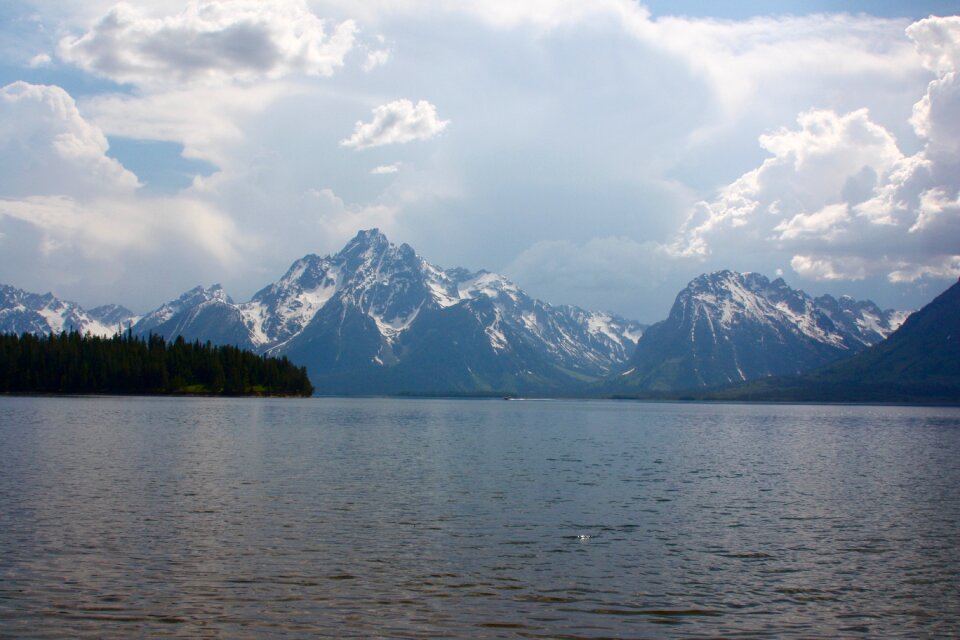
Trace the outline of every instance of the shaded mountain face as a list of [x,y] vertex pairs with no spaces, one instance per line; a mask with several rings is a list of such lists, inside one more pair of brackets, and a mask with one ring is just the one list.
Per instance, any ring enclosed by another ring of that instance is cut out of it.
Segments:
[[928,305],[908,317],[899,328],[885,340],[849,358],[830,364],[804,375],[770,378],[707,393],[704,397],[714,399],[737,400],[840,402],[914,402],[960,404],[960,282],[953,285]]
[[30,333],[41,335],[73,330],[103,336],[111,336],[137,318],[129,309],[116,305],[107,305],[87,311],[75,303],[58,299],[50,293],[42,294],[31,293],[6,285],[0,285],[0,333],[13,333],[17,334]]
[[816,372],[817,379],[841,383],[949,386],[960,391],[960,282],[957,282],[926,306],[909,316],[897,330],[884,341],[847,360],[832,365]]
[[648,328],[640,340],[626,372],[608,385],[611,390],[629,393],[665,392],[731,383],[768,376],[803,372],[858,352],[886,338],[904,321],[905,313],[880,310],[873,302],[824,296],[814,299],[801,291],[792,289],[781,279],[771,281],[759,274],[721,271],[696,278],[678,295],[667,319]]
[[170,340],[177,336],[222,344],[233,344],[271,355],[285,355],[298,364],[306,366],[319,393],[550,393],[571,391],[610,374],[627,362],[644,327],[623,318],[567,306],[553,306],[530,297],[507,279],[492,273],[440,268],[425,261],[407,244],[396,246],[376,229],[362,231],[334,256],[308,255],[295,262],[280,280],[258,291],[249,302],[235,304],[219,286],[193,289],[142,318],[134,327],[135,334],[156,333]]

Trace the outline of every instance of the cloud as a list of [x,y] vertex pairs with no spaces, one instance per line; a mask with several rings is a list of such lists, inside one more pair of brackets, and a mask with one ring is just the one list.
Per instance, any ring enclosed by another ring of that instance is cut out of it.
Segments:
[[800,213],[788,221],[783,221],[773,229],[781,233],[779,237],[782,240],[790,240],[807,237],[816,237],[828,242],[836,237],[842,232],[844,223],[849,219],[849,212],[847,203],[841,203],[827,206],[815,213],[807,214]]
[[956,279],[960,273],[960,256],[954,255],[948,255],[931,260],[927,260],[924,264],[912,263],[906,263],[888,274],[888,279],[894,283],[912,283],[925,277],[944,279]]
[[[960,231],[960,220],[957,215],[960,210],[960,195],[951,199],[944,188],[935,188],[926,191],[921,194],[916,221],[908,230],[912,233],[919,233],[926,232],[944,222],[953,222],[956,231]],[[960,238],[960,235],[953,235],[954,238]]]
[[436,107],[427,101],[421,100],[415,105],[409,100],[401,99],[376,107],[373,111],[373,120],[369,123],[357,122],[352,136],[341,141],[342,146],[362,149],[391,144],[402,144],[417,140],[427,140],[437,135],[446,128],[450,121],[439,121]]
[[760,17],[736,22],[720,20],[665,17],[646,24],[634,23],[632,30],[638,36],[685,61],[693,72],[702,77],[710,84],[722,119],[735,119],[757,108],[752,101],[768,101],[774,96],[780,102],[802,87],[811,85],[822,92],[839,79],[847,85],[847,91],[865,78],[907,78],[916,73],[917,60],[908,40],[898,36],[907,24],[901,20],[887,20],[860,15],[819,13],[805,16]]
[[44,53],[40,53],[32,57],[28,62],[28,66],[32,68],[38,68],[45,67],[50,65],[52,61],[51,55]]
[[960,40],[957,35],[960,30],[960,16],[950,16],[946,17],[933,17],[915,22],[906,29],[906,33],[912,40],[926,67],[941,77],[957,71],[960,58]]
[[[906,22],[845,13],[766,17],[737,21],[681,16],[662,16],[654,20],[644,3],[633,0],[547,0],[464,2],[460,0],[368,0],[360,4],[351,0],[328,0],[368,22],[383,21],[400,14],[435,19],[454,16],[474,20],[496,30],[529,35],[531,31],[542,37],[574,30],[602,29],[613,37],[625,35],[685,64],[689,70],[709,84],[721,121],[736,119],[759,107],[756,103],[772,89],[788,93],[802,86],[817,85],[822,89],[825,79],[861,79],[866,77],[903,78],[916,72],[916,55],[901,34]],[[693,135],[709,135],[718,124],[712,123]]]
[[231,219],[211,204],[198,199],[164,198],[103,197],[83,201],[64,196],[33,196],[19,199],[0,198],[0,251],[5,257],[3,273],[5,280],[29,290],[68,292],[71,297],[79,297],[96,304],[118,301],[142,311],[158,305],[157,296],[170,297],[197,283],[220,280],[224,274],[245,268],[243,257],[249,255],[254,245],[241,235]]
[[[387,49],[368,49],[366,59],[361,68],[364,72],[369,72],[378,67],[386,64],[390,56],[390,51]],[[383,40],[381,36],[380,40]]]
[[118,250],[161,252],[169,242],[184,243],[226,265],[236,262],[239,257],[237,232],[231,221],[208,204],[198,200],[184,199],[142,199],[100,198],[86,202],[63,196],[34,196],[17,200],[0,199],[0,216],[24,221],[43,232],[47,249],[44,253],[49,254],[52,248],[74,247],[88,259],[97,260]]
[[328,29],[326,22],[312,13],[304,0],[279,0],[268,2],[257,0],[192,0],[181,13],[164,17],[154,17],[129,4],[119,3],[88,31],[79,37],[67,37],[61,40],[58,51],[61,58],[91,72],[119,82],[144,86],[221,83],[234,80],[250,82],[265,78],[274,79],[293,73],[321,76],[331,76],[353,47],[357,28],[353,21],[347,20]]
[[648,293],[663,282],[669,268],[669,257],[663,247],[654,242],[637,242],[627,237],[594,237],[581,243],[564,240],[548,240],[536,242],[525,250],[510,264],[504,268],[504,273],[532,294],[554,302],[575,304],[589,308],[605,309],[629,307],[640,291]]
[[739,243],[738,237],[757,241],[776,236],[783,240],[809,236],[803,228],[825,230],[827,225],[834,227],[842,222],[843,195],[860,190],[851,187],[867,179],[870,192],[876,185],[877,176],[887,174],[903,158],[892,136],[883,128],[871,121],[868,112],[864,109],[841,116],[825,109],[803,113],[797,118],[798,129],[783,129],[760,137],[760,145],[774,155],[723,189],[714,201],[698,203],[671,249],[675,255],[704,257],[710,254],[713,247]]
[[793,270],[803,277],[814,280],[862,280],[866,277],[870,265],[867,260],[856,257],[841,257],[819,258],[813,256],[797,255],[791,259],[790,264]]
[[382,165],[378,166],[371,170],[371,174],[376,175],[381,175],[392,174],[398,172],[402,163],[397,162],[387,165]]
[[448,15],[465,15],[499,29],[516,29],[527,26],[549,29],[578,24],[597,15],[608,16],[627,21],[639,19],[645,20],[650,14],[641,4],[628,0],[592,0],[588,3],[577,0],[527,0],[520,2],[513,0],[486,0],[482,2],[464,2],[460,0],[366,0],[360,3],[350,0],[329,0],[328,4],[337,5],[369,22],[400,14],[429,15],[433,17]]
[[251,137],[246,124],[251,118],[264,112],[276,101],[284,97],[295,97],[302,92],[301,88],[275,82],[254,86],[208,86],[151,93],[146,95],[106,94],[83,98],[80,105],[87,117],[108,135],[137,139],[170,141],[183,144],[185,156],[206,160],[220,167],[227,167],[240,160],[233,145],[242,144]]
[[911,122],[918,135],[927,140],[926,155],[934,160],[956,164],[960,158],[960,80],[960,15],[946,18],[929,18],[913,24],[907,30],[907,35],[912,38],[927,68],[936,73],[937,77],[928,85],[927,93],[914,107]]
[[[130,288],[147,273],[187,272],[191,268],[201,271],[214,267],[234,267],[251,244],[236,227],[233,221],[212,203],[196,197],[159,198],[142,196],[137,177],[107,155],[108,141],[100,129],[81,115],[72,97],[63,88],[16,82],[0,89],[0,187],[0,254],[4,255],[3,274],[23,287],[36,283],[43,290],[65,282],[90,293],[98,285],[103,296],[103,286],[124,280]],[[9,256],[25,256],[29,259],[13,259]]]
[[907,29],[925,64],[937,75],[913,110],[912,125],[925,142],[923,150],[911,156],[903,154],[891,133],[873,121],[865,108],[841,115],[829,110],[808,111],[798,118],[798,128],[781,130],[760,137],[760,145],[773,156],[720,191],[716,199],[696,206],[670,249],[675,257],[720,258],[742,252],[771,256],[787,254],[792,269],[803,277],[818,280],[861,280],[880,275],[893,282],[906,282],[925,277],[943,278],[960,276],[960,157],[960,89],[957,77],[960,49],[960,18],[928,18]]
[[[0,25],[27,77],[55,78],[79,91],[75,106],[85,126],[104,136],[180,143],[185,156],[213,162],[219,170],[163,202],[172,219],[196,206],[222,222],[223,247],[200,246],[181,223],[146,222],[161,206],[98,142],[82,163],[58,152],[35,156],[35,166],[0,194],[20,216],[1,215],[3,273],[12,273],[14,247],[45,247],[43,264],[78,273],[116,258],[103,276],[140,269],[140,281],[192,286],[211,274],[242,297],[276,276],[299,254],[334,250],[360,226],[380,226],[441,264],[501,270],[551,301],[587,304],[653,320],[681,286],[700,270],[728,267],[818,277],[861,277],[858,290],[872,297],[876,287],[891,306],[923,285],[892,287],[881,281],[949,270],[956,206],[957,111],[950,22],[920,22],[904,34],[908,21],[844,15],[717,20],[651,16],[636,0],[495,0],[467,3],[457,0],[136,1],[113,9],[114,0],[23,0],[37,22]],[[189,262],[199,268],[185,283],[147,259],[154,254],[130,235],[141,232],[169,243],[170,272]],[[47,69],[26,69],[29,57],[44,50],[53,58]],[[75,220],[103,230],[103,241],[85,237]],[[35,114],[17,113],[0,121],[12,130]],[[225,274],[215,266],[238,253],[242,263]],[[123,303],[140,293],[139,283],[112,296]],[[1,157],[5,173],[23,168],[11,153]],[[101,263],[81,254],[84,244],[100,248]],[[399,145],[441,133],[443,143]],[[830,293],[848,293],[840,279]]]
[[388,205],[364,205],[348,204],[330,188],[308,190],[303,199],[306,214],[314,223],[322,229],[324,235],[336,237],[344,242],[354,235],[357,229],[368,228],[379,228],[389,235],[395,228],[395,219],[399,209]]
[[23,196],[39,194],[68,194],[79,197],[112,192],[128,192],[139,187],[138,178],[114,159],[107,156],[108,142],[102,131],[82,117],[72,97],[60,87],[30,84],[19,80],[0,89],[0,167],[0,196]]

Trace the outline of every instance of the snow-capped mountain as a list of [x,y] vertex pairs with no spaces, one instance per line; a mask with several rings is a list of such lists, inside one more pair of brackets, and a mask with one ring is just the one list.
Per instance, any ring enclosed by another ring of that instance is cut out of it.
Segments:
[[627,369],[611,387],[632,392],[672,391],[741,381],[767,376],[802,372],[855,353],[886,338],[905,320],[906,313],[880,309],[872,302],[843,297],[836,299],[828,295],[812,298],[802,291],[792,289],[781,279],[771,281],[759,274],[721,271],[696,277],[678,296],[667,319],[648,328],[641,339]]
[[50,293],[42,294],[31,293],[6,285],[0,285],[0,332],[17,334],[30,333],[41,335],[73,330],[94,335],[111,336],[137,319],[129,309],[116,305],[107,305],[88,310],[75,303],[58,299]]
[[483,271],[474,273],[461,269],[442,269],[421,258],[408,244],[394,245],[377,229],[359,232],[337,255],[324,257],[308,255],[295,262],[280,280],[258,291],[249,302],[234,304],[218,286],[195,289],[144,317],[134,328],[135,334],[158,333],[169,339],[176,336],[232,344],[273,355],[284,355],[307,368],[320,393],[543,392],[572,390],[583,383],[607,376],[627,362],[644,327],[623,318],[567,306],[553,306],[532,298],[503,276]]

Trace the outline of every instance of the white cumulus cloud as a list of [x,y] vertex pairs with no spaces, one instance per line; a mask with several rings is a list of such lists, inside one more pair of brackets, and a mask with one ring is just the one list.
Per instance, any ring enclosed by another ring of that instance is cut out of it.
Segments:
[[927,139],[926,155],[936,161],[957,163],[960,156],[960,74],[960,15],[946,18],[929,18],[913,24],[907,30],[907,34],[915,41],[917,50],[922,57],[926,66],[937,74],[937,78],[930,83],[926,94],[914,107],[911,122],[919,135]]
[[680,256],[706,256],[716,247],[739,244],[738,240],[764,241],[776,235],[783,240],[811,235],[802,231],[832,228],[841,223],[843,207],[825,208],[835,205],[858,203],[864,193],[871,194],[881,176],[891,171],[902,158],[894,139],[884,128],[872,122],[866,109],[842,115],[827,110],[817,110],[801,114],[798,118],[799,129],[783,129],[760,137],[760,145],[774,156],[723,189],[715,200],[698,204],[687,221],[680,238],[673,246],[673,251]]
[[234,79],[247,82],[265,78],[277,78],[294,72],[327,77],[344,64],[344,57],[353,49],[357,27],[351,20],[331,26],[311,12],[304,0],[191,0],[179,14],[157,17],[126,3],[118,4],[82,36],[62,38],[59,47],[59,57],[86,70],[120,82],[149,86],[191,83],[220,83]]
[[946,17],[933,17],[919,21],[909,26],[906,31],[908,36],[914,41],[917,51],[921,56],[926,67],[941,76],[957,71],[960,58],[960,40],[956,37],[960,27],[960,16],[948,16]]
[[342,146],[362,149],[391,144],[402,144],[417,140],[427,140],[437,135],[447,127],[450,121],[440,120],[435,106],[426,100],[420,100],[414,105],[410,100],[401,99],[376,107],[373,111],[373,119],[370,123],[357,122],[352,136],[341,141]]
[[806,237],[816,237],[828,242],[842,233],[844,223],[849,219],[848,205],[844,203],[829,205],[817,212],[808,214],[800,213],[789,220],[782,222],[773,229],[781,233],[779,237],[783,240],[791,240]]
[[0,89],[0,167],[0,196],[23,196],[41,194],[67,194],[80,197],[118,191],[125,192],[135,189],[139,185],[137,177],[114,159],[107,156],[108,142],[102,131],[82,117],[73,98],[59,86],[34,85],[19,80]]
[[911,122],[926,146],[915,155],[904,155],[890,131],[873,121],[865,108],[842,115],[830,110],[807,111],[798,118],[798,128],[784,129],[760,137],[760,145],[773,156],[723,189],[713,201],[699,203],[691,213],[676,242],[670,248],[674,256],[707,258],[751,254],[769,259],[785,254],[793,270],[803,277],[819,280],[858,280],[882,275],[892,282],[909,282],[926,276],[940,278],[960,276],[960,87],[956,70],[960,65],[960,18],[928,18],[907,29],[928,69],[936,74],[925,96],[915,105]]

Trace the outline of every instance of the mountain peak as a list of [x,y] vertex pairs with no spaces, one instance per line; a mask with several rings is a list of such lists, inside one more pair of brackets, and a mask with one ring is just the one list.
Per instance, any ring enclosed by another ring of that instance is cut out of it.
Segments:
[[960,399],[960,340],[955,339],[960,333],[960,282],[952,286],[927,305],[914,313],[888,338],[852,357],[835,363],[798,378],[766,380],[722,394],[723,399],[780,400],[801,401],[888,402],[920,401],[927,403],[957,404]]
[[183,294],[174,301],[167,303],[169,305],[193,305],[210,300],[220,300],[225,302],[232,303],[232,301],[219,283],[215,283],[206,288],[201,285],[198,285]]
[[736,291],[754,292],[768,288],[770,283],[763,275],[751,272],[742,273],[725,269],[706,274],[702,274],[690,281],[678,298],[701,300],[705,296],[712,301],[717,296],[725,298],[731,295]]
[[651,327],[641,338],[632,362],[633,368],[628,384],[638,389],[657,390],[693,388],[809,369],[861,350],[885,338],[899,325],[899,316],[893,311],[884,312],[868,301],[846,301],[841,305],[829,295],[814,300],[801,290],[791,289],[781,278],[771,283],[763,274],[722,270],[695,278],[677,297],[668,319]]
[[385,234],[381,232],[379,228],[374,227],[374,228],[359,230],[353,240],[362,240],[369,243],[376,242],[387,242],[388,240]]
[[370,228],[372,229],[361,230],[349,241],[339,253],[342,255],[354,255],[365,252],[372,249],[384,250],[390,246],[388,238],[377,228]]

